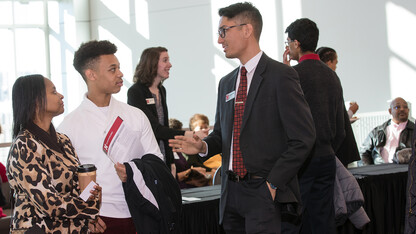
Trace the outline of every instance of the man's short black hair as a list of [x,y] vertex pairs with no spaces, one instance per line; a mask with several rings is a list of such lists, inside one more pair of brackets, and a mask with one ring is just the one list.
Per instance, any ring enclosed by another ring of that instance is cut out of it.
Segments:
[[108,55],[115,54],[118,48],[112,43],[106,40],[98,41],[94,40],[84,43],[82,43],[78,50],[75,52],[74,56],[73,65],[77,71],[81,74],[84,80],[86,81],[85,72],[86,69],[93,69],[96,63],[101,55]]
[[314,52],[317,46],[318,41],[319,37],[319,30],[315,22],[307,18],[300,18],[302,19],[298,19],[289,25],[286,29],[285,33],[288,33],[288,37],[292,40],[296,40],[300,43],[300,47],[302,52],[310,51]]
[[219,16],[223,17],[222,16],[239,21],[239,23],[244,23],[253,25],[255,39],[256,37],[257,41],[259,41],[262,29],[263,24],[262,19],[262,17],[258,9],[250,3],[249,2],[246,2],[242,3],[236,3],[229,6],[228,7],[220,8],[218,12]]

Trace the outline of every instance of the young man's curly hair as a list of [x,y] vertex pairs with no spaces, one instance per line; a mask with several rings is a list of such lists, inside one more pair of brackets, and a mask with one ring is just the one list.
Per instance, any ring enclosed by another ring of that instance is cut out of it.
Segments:
[[74,56],[73,65],[75,68],[81,75],[86,82],[85,70],[89,69],[93,69],[99,59],[100,55],[108,55],[115,54],[118,48],[112,43],[106,40],[100,41],[93,40],[85,43],[82,43],[78,50],[75,52]]

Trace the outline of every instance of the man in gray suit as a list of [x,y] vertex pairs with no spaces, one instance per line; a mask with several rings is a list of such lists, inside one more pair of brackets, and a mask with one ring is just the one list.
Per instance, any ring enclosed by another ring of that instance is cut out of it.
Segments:
[[174,151],[190,154],[200,153],[204,156],[211,156],[222,152],[222,187],[220,207],[220,221],[227,233],[280,233],[281,208],[289,204],[300,209],[296,205],[300,200],[299,188],[296,174],[310,152],[315,141],[315,129],[310,110],[303,96],[298,76],[293,69],[268,57],[259,47],[259,41],[262,28],[262,18],[260,12],[251,3],[237,3],[219,10],[220,19],[218,43],[222,45],[226,58],[239,58],[241,65],[220,80],[218,91],[216,118],[213,132],[202,141],[198,137],[190,138],[179,136],[169,142]]

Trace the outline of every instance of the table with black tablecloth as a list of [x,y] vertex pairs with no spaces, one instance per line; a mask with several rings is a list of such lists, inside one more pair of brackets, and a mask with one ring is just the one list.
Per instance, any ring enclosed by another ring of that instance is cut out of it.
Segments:
[[[356,178],[362,190],[365,200],[364,208],[371,220],[371,222],[362,230],[357,229],[348,221],[342,226],[338,228],[338,234],[353,233],[366,233],[387,234],[402,233],[403,231],[405,213],[407,172],[408,165],[388,164],[383,164],[349,169],[349,170]],[[211,186],[196,188],[182,190],[183,202],[183,208],[182,229],[183,233],[190,233],[194,234],[203,233],[211,234],[220,233],[224,233],[222,229],[218,224],[219,212],[220,185]]]
[[[182,227],[182,234],[193,234],[204,233],[208,234],[224,233],[223,229],[219,225],[219,201],[221,190],[221,185],[213,185],[215,186],[210,186],[186,189],[182,189],[183,210]],[[190,201],[193,199],[198,199],[196,200]]]

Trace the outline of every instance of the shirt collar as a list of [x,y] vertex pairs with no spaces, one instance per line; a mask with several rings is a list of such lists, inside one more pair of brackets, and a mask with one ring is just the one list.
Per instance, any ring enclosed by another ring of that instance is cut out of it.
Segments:
[[391,125],[395,127],[396,128],[404,129],[408,122],[409,121],[403,122],[399,124],[395,123],[392,119],[391,124]]
[[247,72],[248,73],[252,72],[251,71],[255,69],[263,53],[263,51],[261,51],[252,58],[245,64],[240,64],[240,69],[241,71],[241,67],[244,66],[246,68]]
[[300,63],[305,60],[320,60],[319,55],[312,53],[311,54],[307,54],[302,56],[299,60],[299,64]]
[[[97,107],[98,107],[95,103],[88,98],[88,93],[87,91],[84,95],[84,101],[85,101],[91,105]],[[108,107],[110,107],[114,101],[113,100],[113,99],[114,98],[112,94],[110,100]]]
[[54,127],[52,123],[50,124],[49,133],[45,131],[37,125],[31,121],[26,125],[27,130],[37,137],[38,139],[44,143],[50,148],[58,152],[63,153],[65,152],[62,148],[62,146],[58,140],[56,132]]

